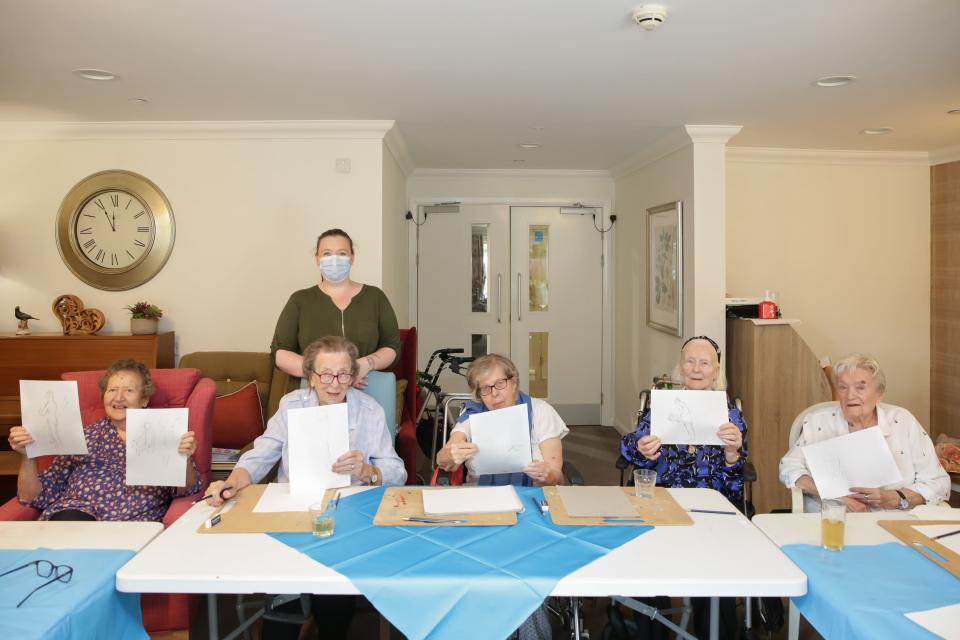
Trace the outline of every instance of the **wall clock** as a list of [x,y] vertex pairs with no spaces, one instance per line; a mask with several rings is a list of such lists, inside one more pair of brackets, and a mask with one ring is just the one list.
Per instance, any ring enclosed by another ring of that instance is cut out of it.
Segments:
[[138,174],[120,170],[110,170],[91,175],[77,183],[64,197],[57,216],[57,239],[58,249],[67,267],[82,281],[96,288],[115,291],[132,289],[150,280],[161,270],[172,252],[175,238],[175,223],[172,210],[164,194],[153,182]]

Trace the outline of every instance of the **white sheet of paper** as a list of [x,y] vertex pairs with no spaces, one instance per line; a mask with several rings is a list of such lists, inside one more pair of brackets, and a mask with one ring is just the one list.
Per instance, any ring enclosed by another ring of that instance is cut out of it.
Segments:
[[22,424],[34,439],[34,443],[26,445],[26,451],[29,459],[44,455],[83,455],[88,454],[82,422],[76,381],[37,381],[21,380],[19,384]]
[[292,409],[288,411],[288,443],[290,495],[323,495],[325,489],[349,486],[351,482],[350,474],[338,474],[330,471],[337,458],[350,451],[347,403]]
[[[933,538],[938,535],[945,534],[960,530],[960,520],[954,524],[913,526],[914,529],[930,538]],[[954,535],[945,537],[935,541],[956,553],[960,554],[960,533]]]
[[424,508],[424,513],[430,515],[441,515],[479,513],[520,512],[523,508],[518,495],[512,485],[486,487],[468,487],[434,490],[426,490],[422,492]]
[[901,481],[901,474],[879,428],[869,428],[801,447],[821,499],[832,499],[849,495],[851,487],[880,487]]
[[960,640],[960,604],[954,604],[943,607],[903,614],[909,619],[923,627],[947,640]]
[[722,445],[717,433],[719,427],[729,421],[726,392],[722,391],[656,390],[651,391],[651,435],[658,436],[663,444],[704,445]]
[[261,513],[286,512],[305,512],[309,510],[310,505],[322,502],[324,495],[322,491],[318,494],[295,495],[290,493],[290,483],[269,483],[254,508],[252,512]]
[[185,408],[141,409],[128,408],[126,412],[126,485],[165,486],[181,487],[185,485],[188,456],[178,453],[180,437],[187,431],[189,410]]
[[638,517],[638,513],[619,486],[558,486],[557,490],[567,514],[572,517]]
[[473,460],[473,471],[478,475],[521,472],[532,460],[528,409],[526,403],[505,408],[471,415],[469,419],[470,425],[471,441],[478,446],[478,451]]

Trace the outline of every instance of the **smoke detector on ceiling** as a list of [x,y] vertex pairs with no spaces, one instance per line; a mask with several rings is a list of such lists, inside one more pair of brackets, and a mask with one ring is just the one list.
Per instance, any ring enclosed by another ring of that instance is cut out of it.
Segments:
[[667,15],[667,11],[665,7],[661,5],[644,5],[635,9],[632,14],[634,21],[642,28],[649,31],[654,30],[660,26],[666,19]]

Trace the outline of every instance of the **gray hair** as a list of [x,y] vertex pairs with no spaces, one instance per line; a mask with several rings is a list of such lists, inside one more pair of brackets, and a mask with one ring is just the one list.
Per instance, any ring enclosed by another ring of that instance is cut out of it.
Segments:
[[880,365],[876,359],[868,354],[858,353],[855,352],[848,355],[837,362],[833,367],[833,382],[835,387],[838,383],[840,376],[849,372],[853,372],[857,369],[863,369],[870,372],[872,380],[876,386],[879,392],[884,393],[886,389],[886,377]]
[[481,401],[479,394],[479,379],[485,376],[495,368],[499,366],[504,372],[507,378],[515,380],[519,385],[519,374],[515,364],[507,357],[497,354],[487,354],[476,359],[471,363],[467,373],[467,381],[475,400],[479,402]]
[[304,350],[302,364],[303,379],[310,379],[314,369],[315,360],[318,354],[323,353],[346,353],[350,356],[351,366],[351,374],[355,376],[357,369],[358,348],[351,341],[339,336],[325,336],[313,342]]
[[111,378],[118,373],[130,373],[139,377],[141,385],[141,396],[148,399],[153,395],[155,388],[149,369],[141,362],[131,359],[122,359],[113,361],[100,379],[98,383],[102,395],[104,394]]
[[675,383],[683,384],[684,380],[682,369],[683,349],[690,343],[694,341],[705,342],[711,346],[710,352],[712,362],[717,373],[713,382],[706,390],[714,390],[725,391],[727,387],[727,381],[724,368],[720,366],[719,355],[715,344],[701,338],[692,338],[685,343],[681,350],[680,356],[675,366],[672,374],[672,378]]

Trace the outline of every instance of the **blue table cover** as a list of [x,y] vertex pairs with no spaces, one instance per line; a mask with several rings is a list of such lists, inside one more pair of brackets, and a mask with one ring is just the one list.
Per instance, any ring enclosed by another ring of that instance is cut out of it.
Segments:
[[808,576],[808,591],[805,596],[793,599],[799,610],[825,639],[896,638],[939,638],[906,617],[905,613],[930,609],[960,603],[960,579],[899,542],[879,545],[850,545],[839,551],[828,551],[819,546],[803,545],[785,545],[781,550]]
[[452,639],[460,640],[505,638],[539,607],[561,578],[647,531],[653,527],[556,526],[532,506],[531,498],[543,498],[541,488],[517,488],[526,510],[518,515],[517,526],[459,527],[414,527],[374,526],[372,522],[384,492],[383,487],[342,498],[338,511],[335,536],[321,540],[308,533],[270,534],[278,540],[345,575],[391,623],[409,638]]
[[142,623],[139,593],[119,593],[115,587],[115,574],[135,553],[130,550],[102,549],[39,549],[26,550],[0,550],[0,573],[35,560],[47,560],[57,565],[69,565],[74,569],[70,583],[55,582],[37,591],[20,608],[15,607],[31,590],[48,580],[37,575],[36,568],[32,566],[0,578],[0,638],[21,640],[35,638],[47,640],[75,638],[92,639],[148,639]]

